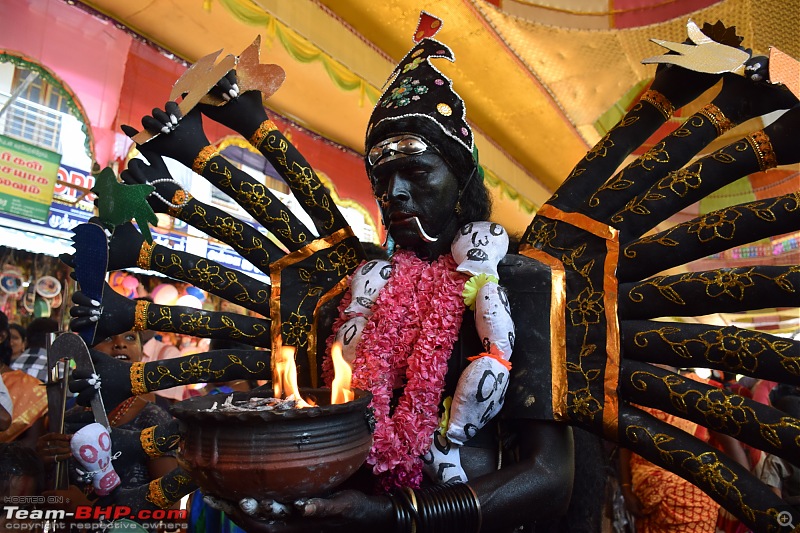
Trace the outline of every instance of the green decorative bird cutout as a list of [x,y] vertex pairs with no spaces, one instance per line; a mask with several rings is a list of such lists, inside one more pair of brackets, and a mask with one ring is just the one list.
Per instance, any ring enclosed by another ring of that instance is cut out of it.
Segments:
[[96,180],[94,187],[90,190],[98,196],[97,205],[101,222],[113,233],[114,228],[131,220],[135,220],[142,234],[148,243],[152,244],[153,240],[148,224],[157,225],[158,220],[155,213],[147,202],[147,197],[154,189],[153,185],[143,184],[129,185],[119,182],[110,167],[107,167],[95,176]]

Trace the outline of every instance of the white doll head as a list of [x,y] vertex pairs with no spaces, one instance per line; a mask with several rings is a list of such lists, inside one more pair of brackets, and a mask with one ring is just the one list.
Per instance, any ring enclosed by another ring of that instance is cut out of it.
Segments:
[[120,480],[112,465],[111,438],[107,429],[99,423],[92,423],[82,428],[72,436],[70,444],[73,455],[91,478],[96,493],[101,496],[105,496],[120,484]]
[[504,228],[499,224],[486,221],[479,221],[466,224],[458,232],[451,248],[454,260],[458,263],[457,271],[466,272],[472,275],[485,274],[497,277],[497,265],[507,252],[509,241],[508,235]]

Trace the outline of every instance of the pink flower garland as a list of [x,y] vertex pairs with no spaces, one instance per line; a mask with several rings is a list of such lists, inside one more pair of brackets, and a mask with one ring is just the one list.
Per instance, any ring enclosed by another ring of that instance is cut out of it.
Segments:
[[[373,393],[372,406],[376,420],[373,446],[367,458],[383,489],[388,491],[395,487],[419,487],[422,479],[422,462],[420,458],[431,446],[433,433],[438,423],[438,410],[447,370],[447,363],[459,333],[465,307],[461,295],[467,276],[455,271],[456,263],[448,254],[429,264],[408,251],[397,251],[393,257],[394,269],[391,279],[380,293],[374,307],[374,313],[366,325],[353,362],[353,386]],[[403,394],[391,417],[390,406],[394,387],[402,385],[403,374],[407,380]]]

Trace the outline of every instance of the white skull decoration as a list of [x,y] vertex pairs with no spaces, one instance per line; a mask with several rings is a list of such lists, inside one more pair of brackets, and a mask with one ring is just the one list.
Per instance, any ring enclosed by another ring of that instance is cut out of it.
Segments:
[[506,230],[499,224],[486,221],[479,221],[466,224],[461,228],[451,246],[451,251],[454,259],[458,264],[457,270],[474,275],[485,274],[497,277],[497,265],[507,252],[509,240]]
[[388,261],[375,259],[367,262],[357,269],[352,278],[350,285],[352,299],[345,311],[346,316],[350,317],[346,323],[342,325],[338,332],[335,340],[342,345],[342,358],[350,364],[355,359],[357,346],[369,317],[373,314],[373,307],[382,288],[387,284],[392,272],[392,265]]
[[83,467],[91,479],[96,493],[101,496],[107,495],[120,484],[120,480],[112,465],[111,438],[107,429],[99,423],[92,423],[82,428],[74,434],[70,442],[72,454]]
[[352,295],[352,299],[345,311],[348,315],[356,315],[371,316],[373,312],[372,308],[376,301],[381,290],[387,283],[391,275],[392,266],[388,261],[375,259],[365,263],[354,273],[350,285]]

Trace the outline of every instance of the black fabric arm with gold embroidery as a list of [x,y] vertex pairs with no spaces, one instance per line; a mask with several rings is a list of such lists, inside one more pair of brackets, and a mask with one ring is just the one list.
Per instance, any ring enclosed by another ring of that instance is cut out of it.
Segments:
[[186,192],[186,201],[181,207],[169,209],[168,213],[212,237],[228,244],[243,258],[250,262],[263,273],[268,275],[270,262],[274,259],[283,256],[283,250],[254,227],[220,209],[197,200]]
[[[613,440],[697,485],[758,532],[791,530],[777,516],[789,507],[749,473],[695,437],[657,419],[627,402],[634,401],[679,414],[746,440],[757,447],[797,459],[800,425],[771,407],[752,404],[677,375],[679,382],[643,377],[649,362],[716,368],[779,381],[800,383],[800,354],[797,343],[742,330],[681,323],[647,322],[646,318],[701,315],[773,307],[796,307],[800,285],[800,266],[761,266],[653,277],[657,273],[726,248],[798,229],[798,193],[727,208],[640,240],[641,235],[674,214],[740,177],[800,160],[800,107],[785,88],[752,79],[686,73],[683,69],[659,68],[651,91],[581,161],[555,196],[540,209],[521,240],[520,253],[548,266],[551,278],[549,339],[538,339],[538,365],[550,367],[549,387],[540,388],[536,400],[512,390],[511,401],[546,418],[571,423]],[[713,106],[707,106],[609,181],[617,166],[667,120],[673,108],[683,106],[721,77],[726,78]],[[778,108],[789,110],[769,126],[692,163],[692,156],[734,123]],[[725,46],[712,45],[723,58],[741,41],[733,31],[720,23],[714,32]],[[682,102],[672,97],[670,91],[687,96]],[[672,75],[686,76],[676,86]],[[725,407],[741,406],[747,413]]]
[[179,422],[174,419],[168,423],[157,426],[153,426],[146,428],[141,432],[139,440],[143,451],[148,457],[153,458],[160,457],[168,452],[177,448],[180,442],[179,429]]
[[230,381],[239,379],[248,380],[271,379],[270,352],[254,350],[215,350],[196,354],[159,361],[144,363],[140,362],[129,365],[127,378],[119,382],[129,384],[131,394],[138,395],[182,385]]
[[109,243],[109,271],[137,267],[144,270],[155,271],[175,279],[186,282],[262,315],[269,316],[269,287],[261,281],[208,259],[184,252],[173,250],[158,244],[147,243],[142,235],[129,223],[117,227]]
[[[600,187],[578,210],[596,219],[604,219],[623,207],[626,199],[644,192],[658,177],[681,168],[704,147],[713,140],[745,120],[777,110],[790,108],[797,103],[797,98],[782,85],[756,84],[736,74],[724,74],[722,81],[722,89],[713,101],[684,121],[679,127]],[[766,91],[767,96],[757,94]]]
[[755,530],[766,532],[789,531],[778,519],[778,514],[784,511],[793,512],[791,507],[751,474],[748,470],[720,451],[679,429],[633,406],[620,405],[620,431],[619,440],[627,448],[653,463],[677,474],[697,486]]
[[722,432],[763,451],[783,457],[793,464],[800,462],[800,441],[795,439],[800,429],[800,421],[766,405],[719,388],[697,382],[675,373],[644,363],[626,360],[622,362],[620,373],[620,393],[622,398],[629,402],[654,408],[697,423],[713,431]]
[[222,106],[202,106],[203,113],[213,119],[238,132],[262,153],[288,184],[294,195],[300,202],[304,210],[310,217],[320,235],[327,235],[347,226],[347,222],[335,206],[329,192],[322,184],[311,166],[300,153],[269,118],[262,103],[260,94],[256,91],[248,91]]
[[270,347],[270,320],[232,313],[206,311],[183,306],[163,306],[143,300],[133,301],[117,293],[106,284],[103,294],[103,301],[97,306],[79,291],[73,297],[73,301],[77,304],[70,309],[71,317],[70,328],[77,331],[87,327],[94,327],[94,343],[113,335],[130,330],[141,331],[147,329],[209,338],[232,339],[254,346]]
[[[101,376],[103,398],[111,406],[131,397],[183,385],[240,380],[266,380],[272,378],[270,350],[238,350],[216,350],[158,361],[129,363],[112,358],[95,351],[91,351],[96,373]],[[162,453],[174,447],[174,443],[169,437],[176,428],[171,425],[160,427],[149,436],[137,434],[135,439],[125,438],[123,443],[128,451],[138,454],[144,451],[148,454],[158,452]],[[95,391],[94,387],[84,387],[85,380],[74,380],[70,385],[74,392],[79,392],[77,400],[80,405],[88,404]]]
[[[148,202],[155,212],[163,212],[182,220],[210,236],[226,243],[263,273],[268,274],[270,261],[284,254],[282,249],[251,225],[218,208],[199,201],[181,187],[179,183],[164,176],[170,176],[169,170],[161,157],[142,147],[141,152],[148,160],[148,165],[138,158],[129,161],[128,168],[119,175],[123,182],[129,184],[147,184],[155,187],[155,191],[148,196]],[[114,254],[125,250],[112,250],[111,261],[114,261]],[[111,247],[114,243],[112,238]]]
[[710,326],[702,324],[669,323],[641,320],[628,320],[621,323],[622,347],[626,359],[669,365],[678,368],[696,367],[717,369],[738,374],[757,375],[763,379],[800,385],[800,342],[755,331],[745,330],[730,326]]
[[269,188],[235,166],[219,154],[213,146],[206,146],[199,153],[191,164],[191,168],[233,199],[256,220],[274,234],[279,241],[291,251],[297,250],[315,238],[297,217],[272,193]]
[[577,210],[587,199],[586,191],[594,191],[601,187],[616,170],[626,157],[636,149],[673,115],[674,111],[692,101],[719,80],[718,76],[693,72],[684,69],[667,66],[659,69],[650,88],[641,99],[586,155],[573,169],[568,177],[547,203],[566,211]]
[[[645,192],[630,199],[625,206],[610,218],[610,222],[621,232],[621,244],[627,244],[675,213],[708,195],[723,186],[751,173],[768,170],[777,166],[800,162],[800,138],[790,133],[800,127],[800,106],[796,106],[785,113],[773,124],[700,159],[687,167],[670,173],[660,179]],[[776,145],[772,140],[773,136],[781,141]]]
[[619,315],[621,319],[639,319],[668,316],[700,316],[717,312],[734,312],[775,307],[792,307],[800,301],[800,266],[754,266],[688,273],[669,276],[657,276],[641,282],[620,284]]
[[214,312],[179,306],[163,306],[142,300],[138,300],[135,307],[133,329],[138,331],[150,329],[156,331],[170,332],[213,339],[233,339],[253,346],[270,347],[270,320],[232,313]]
[[662,271],[741,245],[757,241],[779,233],[800,231],[800,191],[781,196],[737,205],[712,212],[674,226],[657,234],[647,236],[632,242],[623,248],[617,273],[621,282],[645,278]]
[[[236,167],[221,155],[214,146],[209,143],[202,126],[202,116],[199,110],[195,108],[181,118],[174,130],[167,134],[162,134],[149,140],[142,148],[143,152],[152,152],[175,159],[202,176],[233,199],[290,250],[297,250],[314,238],[298,218],[271,192],[267,186]],[[147,116],[142,119],[143,125],[156,131],[160,130],[162,126],[155,117]],[[124,131],[134,137],[137,131],[129,127],[123,127]],[[178,112],[176,107],[172,111]]]

